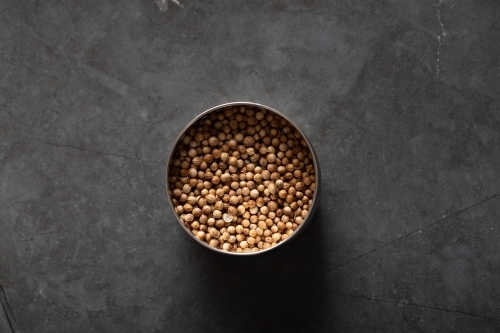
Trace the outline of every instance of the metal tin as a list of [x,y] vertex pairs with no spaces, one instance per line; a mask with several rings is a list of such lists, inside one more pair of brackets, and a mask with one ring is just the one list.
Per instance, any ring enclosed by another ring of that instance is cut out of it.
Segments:
[[[321,180],[320,169],[316,154],[313,147],[308,139],[298,126],[287,117],[278,111],[265,105],[251,102],[233,102],[219,105],[205,111],[192,120],[181,132],[175,141],[170,152],[166,170],[166,190],[169,204],[174,214],[182,229],[195,241],[201,245],[213,251],[228,255],[243,256],[256,255],[263,254],[282,246],[284,244],[288,243],[299,235],[311,221],[319,204],[319,200]],[[315,169],[316,185],[314,196],[312,199],[312,204],[306,217],[302,223],[289,238],[268,249],[262,249],[256,252],[241,253],[224,251],[210,246],[206,243],[197,239],[195,235],[186,228],[176,212],[170,192],[168,188],[168,181],[171,163],[176,148],[179,141],[190,127],[203,117],[212,112],[231,106],[249,106],[261,108],[273,113],[285,119],[301,134],[312,154],[313,158],[313,164]]]

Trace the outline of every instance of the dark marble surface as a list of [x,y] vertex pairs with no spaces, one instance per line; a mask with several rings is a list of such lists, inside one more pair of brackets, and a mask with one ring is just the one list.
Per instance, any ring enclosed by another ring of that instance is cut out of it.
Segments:
[[[110,1],[4,1],[0,4],[0,282],[21,332],[298,332],[500,332],[500,3],[496,1],[416,1],[192,1],[132,0]],[[164,178],[166,158],[179,131],[195,116],[213,105],[240,100],[259,102],[280,110],[298,124],[309,137],[318,154],[323,174],[321,205],[312,223],[296,241],[265,255],[245,259],[221,256],[192,243],[180,228],[166,202]]]

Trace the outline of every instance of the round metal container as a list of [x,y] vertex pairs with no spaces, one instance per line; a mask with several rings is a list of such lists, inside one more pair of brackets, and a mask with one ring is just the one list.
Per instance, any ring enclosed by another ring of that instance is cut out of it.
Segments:
[[[278,248],[296,238],[305,228],[311,221],[319,204],[318,200],[320,193],[321,178],[319,165],[316,154],[309,140],[296,124],[283,114],[272,108],[260,104],[249,102],[233,102],[216,106],[205,111],[192,120],[181,132],[178,136],[172,147],[167,164],[166,173],[166,190],[169,204],[174,214],[182,229],[196,242],[210,250],[228,255],[245,256],[263,254]],[[283,118],[300,133],[307,144],[313,158],[313,163],[315,170],[316,186],[308,214],[300,226],[296,229],[292,235],[285,240],[270,248],[266,249],[262,249],[256,252],[239,253],[226,251],[216,248],[210,246],[206,243],[196,238],[194,234],[187,229],[175,210],[171,194],[168,187],[168,182],[171,164],[175,150],[179,141],[190,127],[194,124],[201,118],[212,112],[231,106],[250,106],[264,109]]]

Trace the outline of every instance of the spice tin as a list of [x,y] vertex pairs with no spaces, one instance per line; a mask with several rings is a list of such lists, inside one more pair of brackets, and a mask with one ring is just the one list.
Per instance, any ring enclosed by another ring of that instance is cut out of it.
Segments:
[[[313,147],[307,137],[295,123],[287,117],[275,109],[259,104],[251,102],[231,102],[213,107],[203,112],[192,120],[181,132],[178,136],[173,145],[167,162],[166,173],[166,189],[168,202],[180,226],[193,240],[206,248],[219,253],[228,255],[243,256],[257,255],[269,252],[286,244],[297,237],[306,227],[310,223],[319,204],[319,199],[321,188],[321,176],[320,169],[316,154]],[[231,252],[209,246],[208,244],[196,238],[196,236],[186,228],[176,212],[173,204],[171,192],[168,187],[168,181],[174,153],[178,143],[184,135],[190,128],[194,124],[200,119],[210,113],[232,106],[249,106],[255,108],[260,108],[277,115],[283,118],[300,133],[307,144],[313,158],[313,163],[315,170],[316,186],[308,214],[302,223],[290,237],[274,246],[267,249],[261,249],[260,251],[243,253]]]

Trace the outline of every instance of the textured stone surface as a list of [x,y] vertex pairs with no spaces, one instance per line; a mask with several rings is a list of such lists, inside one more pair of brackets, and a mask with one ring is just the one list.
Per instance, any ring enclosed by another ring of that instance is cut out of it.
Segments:
[[[264,331],[421,332],[500,332],[500,220],[500,4],[493,0],[480,2],[448,0],[414,3],[399,1],[172,1],[164,0],[80,1],[1,1],[0,5],[0,283],[22,332],[260,332]],[[164,188],[165,161],[178,132],[197,114],[217,104],[242,100],[258,102],[280,110],[298,124],[309,137],[319,157],[323,178],[321,204],[313,222],[296,241],[266,255],[241,259],[217,255],[191,242],[180,228],[167,204]]]

